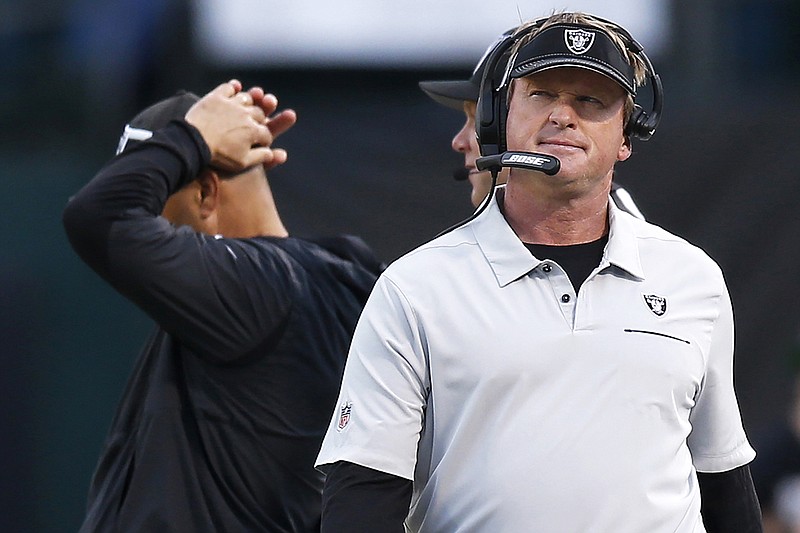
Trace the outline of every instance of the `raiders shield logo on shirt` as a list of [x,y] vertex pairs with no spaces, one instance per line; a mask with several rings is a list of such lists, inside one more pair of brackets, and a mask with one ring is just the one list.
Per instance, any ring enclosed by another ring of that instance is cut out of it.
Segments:
[[651,294],[643,294],[643,297],[647,305],[652,312],[657,316],[662,316],[666,313],[667,309],[667,303],[666,298],[657,295]]

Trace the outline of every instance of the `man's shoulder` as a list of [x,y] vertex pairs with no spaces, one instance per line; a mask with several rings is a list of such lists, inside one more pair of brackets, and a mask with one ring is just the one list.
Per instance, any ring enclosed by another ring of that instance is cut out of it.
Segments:
[[445,234],[434,238],[418,246],[396,259],[388,265],[385,274],[395,283],[403,285],[409,282],[416,286],[435,286],[439,279],[456,276],[461,279],[471,269],[467,264],[477,258],[484,260],[472,230],[467,227],[462,227]]
[[293,244],[302,248],[311,253],[317,253],[321,251],[341,260],[356,264],[368,270],[379,272],[385,269],[385,265],[377,256],[370,246],[359,236],[348,234],[300,239],[292,239]]
[[292,276],[313,277],[324,272],[332,273],[338,279],[357,279],[364,283],[372,283],[385,268],[385,264],[378,259],[370,247],[359,237],[348,235],[314,238],[284,237],[259,237],[233,240],[232,246],[239,247],[246,254],[251,254],[253,261],[272,265],[279,264],[289,272],[295,272]]
[[700,270],[711,276],[721,276],[721,270],[718,264],[705,249],[686,238],[676,234],[654,223],[642,220],[627,214],[630,218],[638,244],[639,251],[643,262],[658,262],[670,264],[683,270]]

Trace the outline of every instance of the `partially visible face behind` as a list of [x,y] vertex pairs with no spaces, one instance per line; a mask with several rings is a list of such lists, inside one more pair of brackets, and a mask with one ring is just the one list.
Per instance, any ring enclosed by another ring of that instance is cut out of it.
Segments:
[[192,227],[195,231],[208,233],[209,229],[204,219],[201,215],[200,201],[201,195],[201,186],[198,180],[194,180],[170,196],[165,204],[162,215],[175,226],[186,225]]
[[[491,174],[487,171],[479,172],[475,166],[475,162],[480,156],[480,149],[476,137],[475,129],[476,101],[464,101],[463,108],[466,119],[462,127],[452,140],[451,145],[454,151],[464,154],[464,167],[469,170],[468,178],[472,186],[471,199],[473,206],[477,207],[487,195],[491,186]],[[498,184],[505,183],[507,176],[507,170],[503,170],[498,177]]]
[[506,131],[508,149],[543,153],[557,157],[562,161],[557,183],[574,183],[583,188],[594,187],[599,183],[610,186],[614,164],[630,157],[630,147],[623,134],[624,105],[626,97],[624,89],[606,76],[585,69],[562,67],[544,71],[516,80],[511,91]]

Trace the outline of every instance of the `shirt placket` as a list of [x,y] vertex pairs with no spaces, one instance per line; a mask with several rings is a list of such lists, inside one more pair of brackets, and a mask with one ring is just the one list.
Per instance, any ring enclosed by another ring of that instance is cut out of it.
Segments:
[[574,329],[576,312],[577,295],[568,276],[561,266],[554,262],[549,260],[543,262],[539,268],[549,282],[556,304],[561,311],[563,317],[572,330]]

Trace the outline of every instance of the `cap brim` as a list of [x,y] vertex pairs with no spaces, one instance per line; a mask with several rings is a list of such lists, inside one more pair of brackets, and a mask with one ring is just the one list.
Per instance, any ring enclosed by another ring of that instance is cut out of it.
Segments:
[[556,68],[560,68],[569,67],[586,69],[604,75],[617,83],[630,94],[635,94],[635,88],[630,85],[627,80],[614,69],[590,59],[578,58],[571,56],[555,56],[546,59],[527,63],[521,66],[515,67],[511,74],[512,78],[524,77],[539,72]]
[[466,101],[478,101],[479,87],[467,80],[452,80],[450,81],[427,81],[419,82],[419,87],[431,98],[438,103],[447,107],[458,110],[463,110],[463,103]]
[[636,85],[634,70],[623,51],[605,31],[589,29],[583,24],[557,23],[544,29],[518,50],[510,74],[512,78],[522,77],[542,71],[560,67],[572,67],[586,69],[599,73],[618,83],[631,95],[635,95]]
[[173,96],[157,102],[139,113],[126,125],[117,147],[117,154],[136,144],[145,140],[155,131],[164,127],[173,120],[178,120],[184,118],[189,109],[200,99],[196,94],[181,90]]

